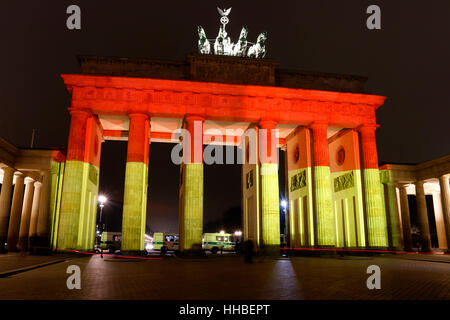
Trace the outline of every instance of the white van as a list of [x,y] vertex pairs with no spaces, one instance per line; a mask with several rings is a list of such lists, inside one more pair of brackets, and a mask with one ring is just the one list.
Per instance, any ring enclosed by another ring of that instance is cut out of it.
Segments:
[[219,250],[228,251],[233,251],[234,249],[234,244],[232,241],[232,235],[228,233],[205,233],[203,237],[203,249],[211,251],[211,253],[216,254]]
[[157,232],[156,231],[153,235],[153,250],[160,250],[162,254],[170,250],[172,251],[179,250],[179,235],[175,233]]

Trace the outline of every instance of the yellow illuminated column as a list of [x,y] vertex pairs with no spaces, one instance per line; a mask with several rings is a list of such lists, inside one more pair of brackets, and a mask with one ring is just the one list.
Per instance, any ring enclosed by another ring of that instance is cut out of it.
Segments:
[[393,182],[392,171],[388,169],[380,171],[380,175],[381,181],[385,187],[385,206],[388,213],[389,219],[389,231],[392,249],[401,249],[401,232],[398,206],[396,190],[395,186]]
[[336,246],[335,221],[335,216],[333,210],[331,176],[329,160],[329,154],[327,134],[327,129],[328,125],[325,123],[313,123],[311,127],[313,138],[313,155],[314,165],[313,169],[314,179],[315,212],[316,216],[317,234],[318,246]]
[[11,203],[11,199],[12,187],[14,175],[14,169],[9,167],[3,167],[3,180],[2,187],[0,195],[0,252],[4,251],[4,243],[6,243],[7,238],[8,224],[10,213]]
[[87,123],[88,119],[91,115],[90,112],[82,110],[71,110],[71,122],[63,184],[57,245],[57,249],[78,249],[79,227],[81,211],[83,207],[83,195],[87,187],[85,181],[86,169],[89,164],[85,162],[86,145]]
[[190,137],[189,142],[184,144],[183,153],[183,162],[180,169],[181,180],[180,185],[179,218],[179,222],[180,250],[186,252],[198,252],[202,249],[203,226],[203,123],[204,119],[200,117],[190,115],[185,117],[185,127],[189,133]]
[[431,252],[431,239],[429,225],[425,194],[424,189],[424,181],[419,181],[415,183],[416,189],[416,195],[417,207],[420,229],[422,252]]
[[261,192],[261,213],[262,235],[262,246],[265,252],[279,253],[280,245],[280,211],[279,192],[278,169],[278,162],[276,128],[276,122],[264,120],[259,122],[260,131],[259,129],[260,170]]
[[144,250],[147,205],[148,171],[149,150],[150,142],[150,123],[148,115],[140,113],[129,113],[130,124],[128,142],[126,171],[125,176],[124,201],[123,210],[122,239],[121,250],[130,253],[137,253]]
[[[71,108],[71,122],[62,190],[60,211],[58,221],[52,221],[51,224],[58,224],[56,246],[58,250],[70,249],[87,250],[93,250],[94,245],[95,221],[97,204],[96,199],[98,191],[102,131],[100,123],[97,117],[91,114],[90,110],[75,109]],[[48,246],[50,238],[50,221],[53,215],[49,212],[50,208],[51,188],[51,172],[47,172],[44,176],[40,204],[36,239],[40,246]]]
[[375,136],[376,125],[364,125],[359,128],[360,134],[363,164],[364,194],[367,223],[369,247],[376,248],[387,248],[388,246],[387,221],[383,198],[382,188],[378,166],[376,143]]

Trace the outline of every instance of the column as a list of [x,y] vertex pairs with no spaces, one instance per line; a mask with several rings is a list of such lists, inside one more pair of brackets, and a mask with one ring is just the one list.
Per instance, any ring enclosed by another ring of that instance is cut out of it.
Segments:
[[146,221],[147,196],[148,180],[148,163],[150,140],[150,123],[148,115],[139,113],[133,113],[129,114],[130,121],[125,179],[122,233],[122,239],[121,250],[125,252],[136,253],[144,250],[144,241]]
[[38,246],[43,247],[49,247],[50,243],[50,206],[51,180],[51,171],[44,171],[42,174],[42,184],[40,192],[40,197],[38,213],[38,217],[36,231],[36,242]]
[[57,245],[57,249],[77,249],[78,241],[80,213],[82,206],[81,205],[82,194],[85,188],[85,184],[83,180],[85,171],[85,157],[87,121],[91,115],[89,111],[74,109],[71,112],[71,122],[69,136],[63,184]]
[[412,251],[413,247],[412,242],[412,236],[411,229],[410,216],[408,198],[407,189],[407,185],[399,185],[400,197],[401,215],[404,244],[405,251]]
[[424,181],[417,181],[415,184],[416,188],[416,192],[417,210],[419,221],[421,238],[422,252],[431,252],[431,240],[429,227],[428,216],[425,194],[424,189]]
[[385,184],[386,186],[387,196],[389,215],[392,244],[393,249],[399,249],[401,246],[401,240],[399,214],[397,204],[397,198],[396,194],[395,185],[391,182],[386,182]]
[[364,125],[359,128],[361,143],[363,166],[364,188],[365,204],[367,224],[369,246],[383,248],[388,246],[387,222],[386,217],[379,173],[375,135],[376,125]]
[[28,177],[25,180],[25,190],[22,210],[20,226],[19,231],[19,238],[18,245],[21,250],[26,250],[28,247],[28,237],[30,221],[32,206],[34,187],[33,185],[34,181],[32,178]]
[[329,160],[329,154],[327,134],[327,129],[328,125],[325,123],[313,123],[311,127],[313,138],[313,162],[315,207],[317,231],[317,242],[319,246],[336,246],[335,222],[335,218],[333,210],[331,176]]
[[444,175],[439,178],[440,189],[441,193],[442,211],[446,237],[447,243],[447,252],[450,252],[450,192],[449,177],[450,175]]
[[200,252],[202,248],[203,228],[203,124],[204,118],[197,116],[189,115],[185,117],[185,127],[189,133],[189,142],[184,144],[183,151],[183,162],[180,169],[181,180],[180,187],[179,216],[179,222],[180,250],[186,252]]
[[11,202],[12,184],[13,186],[14,169],[9,167],[3,167],[3,180],[2,187],[0,195],[0,252],[4,251],[4,243],[6,243],[7,237],[8,227],[8,223],[10,212]]
[[37,226],[39,211],[42,182],[36,181],[34,184],[34,189],[33,202],[31,210],[31,215],[30,219],[29,232],[28,231],[29,237],[29,246],[31,249],[35,246],[37,246],[36,240],[35,239],[37,235]]
[[24,175],[19,172],[16,175],[14,191],[13,197],[10,217],[7,238],[7,251],[13,251],[17,250],[17,244],[19,235],[20,221],[22,211],[24,190]]
[[280,207],[279,192],[278,169],[277,139],[276,134],[276,127],[277,123],[273,121],[264,120],[259,122],[260,169],[261,189],[261,212],[262,234],[262,245],[265,253],[269,253],[280,254]]

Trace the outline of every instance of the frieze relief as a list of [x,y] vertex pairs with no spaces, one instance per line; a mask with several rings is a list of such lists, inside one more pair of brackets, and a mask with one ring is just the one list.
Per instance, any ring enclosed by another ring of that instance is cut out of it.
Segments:
[[291,177],[290,186],[290,191],[292,192],[299,189],[304,187],[307,185],[306,178],[306,170],[304,170],[300,172]]
[[334,192],[338,192],[346,189],[353,188],[354,186],[354,175],[353,171],[334,178]]

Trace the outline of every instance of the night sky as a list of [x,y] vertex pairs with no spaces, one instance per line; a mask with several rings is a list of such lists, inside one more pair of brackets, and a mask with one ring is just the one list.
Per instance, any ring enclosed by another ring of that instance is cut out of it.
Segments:
[[[2,75],[0,89],[0,135],[18,146],[29,147],[32,128],[37,130],[36,147],[66,147],[70,120],[67,108],[71,102],[59,73],[79,73],[76,55],[81,54],[128,57],[142,57],[167,60],[184,60],[186,54],[195,52],[197,40],[196,27],[202,24],[209,38],[215,38],[219,25],[219,16],[215,7],[233,7],[227,30],[234,42],[243,24],[249,27],[249,40],[253,42],[260,31],[268,31],[267,57],[280,62],[280,67],[300,70],[363,75],[368,77],[367,92],[387,96],[388,100],[377,112],[378,122],[381,126],[377,131],[379,161],[414,163],[432,159],[450,153],[449,121],[450,29],[448,22],[450,1],[375,1],[353,0],[275,1],[130,1],[9,1],[2,4],[0,15]],[[150,150],[148,229],[177,231],[179,168],[170,162],[170,144],[152,143]],[[229,228],[235,227],[228,216],[236,216],[240,205],[240,167],[236,165],[205,166],[205,223],[208,228],[215,228],[222,224]],[[126,142],[105,142],[102,150],[100,190],[111,199],[104,211],[109,227],[116,230],[120,226],[126,149]],[[82,14],[81,30],[74,31],[66,29],[66,7],[72,4],[80,5]],[[373,31],[366,29],[366,7],[374,3],[381,7],[382,29]]]

